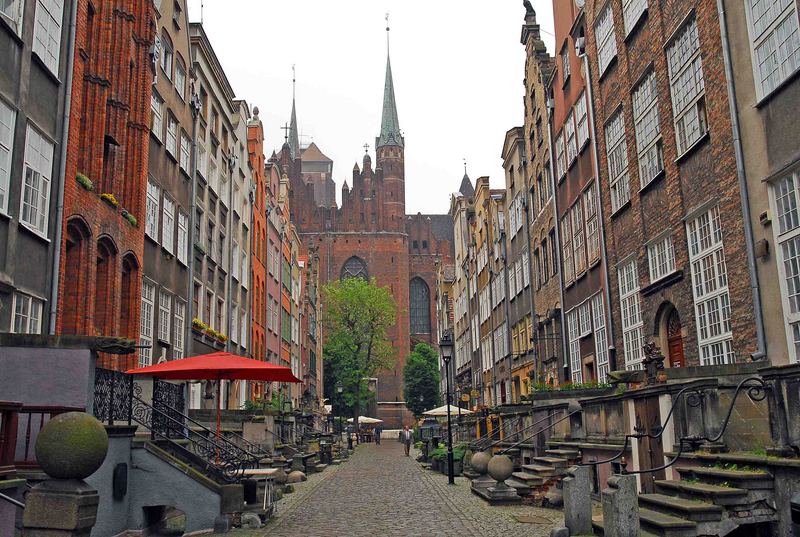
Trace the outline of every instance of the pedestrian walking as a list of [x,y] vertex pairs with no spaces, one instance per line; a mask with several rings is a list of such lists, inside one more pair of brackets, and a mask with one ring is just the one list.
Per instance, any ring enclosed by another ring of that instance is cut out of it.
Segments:
[[409,457],[410,448],[413,436],[411,431],[410,431],[408,426],[406,425],[403,429],[401,436],[404,446],[405,456]]
[[380,445],[381,437],[382,427],[383,426],[380,425],[376,426],[374,430],[375,440],[376,445]]

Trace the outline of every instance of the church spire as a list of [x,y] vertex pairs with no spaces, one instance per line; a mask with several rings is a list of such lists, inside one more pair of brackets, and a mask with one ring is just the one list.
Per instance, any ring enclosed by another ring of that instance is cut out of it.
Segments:
[[295,76],[295,66],[292,64],[293,77],[292,81],[293,85],[293,98],[288,141],[290,149],[291,158],[294,159],[299,158],[300,152],[299,138],[296,115],[295,98],[295,87],[296,83]]
[[388,39],[389,35],[388,12],[386,18],[387,24],[386,28],[387,34],[387,57],[381,128],[380,134],[376,141],[376,149],[386,146],[395,146],[404,147],[404,142],[403,137],[400,130],[395,98],[389,52],[389,43]]

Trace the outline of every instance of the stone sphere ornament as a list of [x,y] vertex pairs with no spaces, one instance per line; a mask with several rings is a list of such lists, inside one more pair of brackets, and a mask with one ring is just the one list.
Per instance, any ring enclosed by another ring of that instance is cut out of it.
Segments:
[[82,412],[68,412],[54,417],[48,421],[38,434],[35,447],[36,459],[43,471],[51,477],[58,479],[83,479],[91,475],[100,468],[106,457],[109,441],[104,427],[95,417]]
[[478,452],[473,455],[471,459],[470,463],[473,469],[480,474],[486,474],[488,470],[489,463],[492,457],[488,453],[484,452]]
[[508,456],[502,455],[496,455],[490,458],[488,465],[488,472],[490,476],[498,482],[502,482],[511,477],[513,470],[513,462]]

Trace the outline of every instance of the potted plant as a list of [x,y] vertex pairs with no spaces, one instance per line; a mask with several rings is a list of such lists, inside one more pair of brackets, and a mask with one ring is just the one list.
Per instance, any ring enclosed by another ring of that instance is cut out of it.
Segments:
[[118,201],[112,193],[101,193],[100,198],[105,202],[111,206],[115,208],[119,207],[119,203]]
[[94,190],[92,181],[85,175],[79,172],[76,175],[76,180],[78,184],[82,186],[85,190],[90,191]]
[[201,319],[197,318],[193,318],[192,321],[192,330],[198,333],[202,333],[206,331],[205,330],[209,328]]
[[124,219],[128,221],[128,223],[134,227],[138,227],[138,222],[135,216],[130,213],[125,209],[122,209],[121,214]]

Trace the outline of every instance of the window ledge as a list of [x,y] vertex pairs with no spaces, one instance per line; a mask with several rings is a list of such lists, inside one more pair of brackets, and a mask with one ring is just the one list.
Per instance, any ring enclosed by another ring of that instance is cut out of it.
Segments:
[[[12,39],[17,42],[17,45],[24,46],[24,42],[21,36],[12,26],[12,24],[4,14],[0,14],[0,26],[4,26],[8,31]],[[18,25],[21,26],[21,23]]]
[[618,57],[618,52],[611,59],[606,67],[600,71],[598,78],[598,83],[602,81],[606,77],[616,64]]
[[33,235],[37,238],[47,243],[53,242],[44,234],[40,231],[29,224],[19,220],[19,227]]
[[591,140],[591,137],[587,137],[587,138],[580,146],[578,150],[578,155],[581,155],[586,149],[588,147]]
[[178,163],[178,160],[176,156],[168,149],[165,150],[165,151],[170,160],[174,163]]
[[649,296],[682,280],[684,276],[683,270],[678,269],[659,279],[640,290],[641,296]]
[[631,200],[629,199],[622,205],[612,212],[611,217],[614,218],[624,212],[627,208],[631,206]]
[[685,160],[691,155],[710,138],[709,130],[705,130],[707,131],[702,135],[690,146],[680,155],[673,161],[678,164]]
[[188,181],[191,180],[191,176],[189,172],[182,167],[179,167],[180,171],[183,176],[184,179]]
[[2,210],[0,210],[0,218],[6,219],[10,221],[14,220],[13,219],[10,214]]
[[157,240],[147,233],[145,231],[145,238],[149,240],[154,244],[158,245],[159,244]]
[[658,183],[665,175],[665,171],[662,167],[662,170],[657,173],[654,177],[652,177],[648,183],[640,188],[639,191],[640,195],[652,189],[654,185]]
[[42,58],[40,58],[38,54],[33,51],[31,55],[39,65],[44,71],[51,79],[56,85],[60,86],[62,83],[57,74],[55,73],[47,66]]
[[797,69],[768,93],[762,97],[758,99],[754,105],[755,108],[760,108],[766,104],[780,93],[800,74],[800,66]]
[[647,19],[649,15],[649,8],[645,7],[633,25],[628,33],[624,37],[623,41],[626,45],[630,46],[630,42],[633,38],[633,37],[639,33],[638,31]]
[[158,136],[152,129],[152,126],[149,130],[151,136],[159,145],[163,145],[163,142]]

